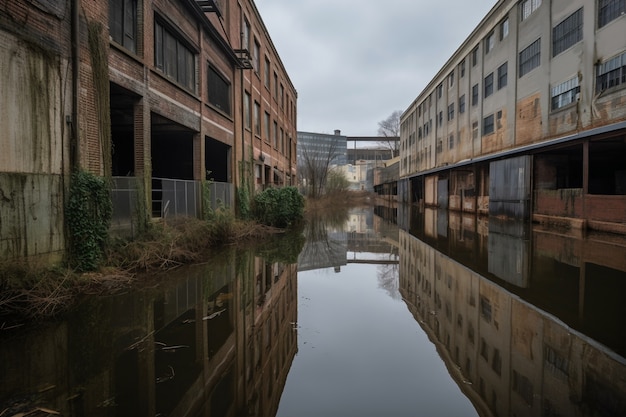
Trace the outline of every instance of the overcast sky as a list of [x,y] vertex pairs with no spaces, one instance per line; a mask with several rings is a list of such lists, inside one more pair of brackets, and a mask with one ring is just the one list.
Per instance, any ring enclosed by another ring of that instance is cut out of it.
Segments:
[[378,122],[385,119],[395,110],[404,111],[495,4],[496,0],[304,0],[254,0],[291,80],[297,91],[298,131],[330,133],[339,128],[345,136],[377,136]]

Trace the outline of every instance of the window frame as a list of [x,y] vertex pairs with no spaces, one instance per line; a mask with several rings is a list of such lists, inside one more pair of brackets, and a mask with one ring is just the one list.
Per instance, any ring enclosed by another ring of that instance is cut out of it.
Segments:
[[497,90],[499,90],[507,86],[508,82],[508,61],[498,67],[497,72]]
[[[197,89],[196,63],[198,54],[197,50],[190,42],[185,39],[185,36],[174,27],[164,18],[155,13],[154,26],[154,67],[156,68],[169,79],[190,92],[195,94]],[[184,58],[191,58],[189,63],[187,59],[183,59],[184,64],[182,80],[180,71],[181,55],[179,54],[189,52]],[[169,48],[175,47],[174,60],[172,63],[172,58],[168,53],[168,42],[170,43]]]
[[482,136],[486,136],[494,133],[495,131],[495,120],[493,112],[492,114],[488,115],[483,118],[482,131]]
[[578,76],[577,75],[569,79],[550,88],[550,99],[551,111],[555,111],[569,106],[577,102],[578,96],[580,92],[580,85]]
[[135,54],[137,53],[138,45],[138,30],[139,0],[109,0],[109,9],[108,13],[109,25],[109,34],[112,40],[118,45]]
[[603,27],[622,16],[626,15],[626,0],[598,0],[597,9],[597,28],[599,29]]
[[541,37],[540,37],[525,48],[519,52],[518,57],[519,66],[518,71],[518,78],[522,77],[541,65]]
[[495,73],[491,72],[484,78],[483,93],[483,97],[486,98],[492,95],[494,91],[494,74]]
[[583,40],[583,8],[581,7],[552,28],[552,56],[553,58],[570,48]]
[[[207,65],[207,103],[212,107],[230,116],[232,115],[232,84],[221,72],[218,68],[209,62]],[[214,84],[213,80],[221,81],[220,85]],[[212,87],[216,87],[217,96],[213,91]],[[223,87],[223,91],[219,90]]]

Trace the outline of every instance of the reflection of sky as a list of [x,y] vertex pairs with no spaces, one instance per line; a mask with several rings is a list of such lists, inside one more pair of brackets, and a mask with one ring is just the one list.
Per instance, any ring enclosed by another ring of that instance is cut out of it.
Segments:
[[278,412],[280,417],[333,416],[470,416],[478,414],[450,376],[432,344],[408,311],[404,302],[390,298],[385,290],[379,286],[376,265],[348,264],[338,274],[321,271],[299,272],[298,277],[298,352],[287,379]]

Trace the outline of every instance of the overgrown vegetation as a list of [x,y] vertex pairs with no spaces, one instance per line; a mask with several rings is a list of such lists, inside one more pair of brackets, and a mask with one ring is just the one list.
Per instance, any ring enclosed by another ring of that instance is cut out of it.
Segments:
[[73,268],[79,271],[94,271],[100,266],[105,243],[108,238],[109,227],[112,214],[112,204],[110,194],[110,187],[107,180],[85,171],[76,171],[71,177],[69,199],[65,212],[69,235],[70,245],[68,264]]
[[254,200],[254,217],[261,223],[270,226],[285,228],[299,221],[303,218],[304,210],[304,198],[298,191],[296,187],[289,186],[278,188],[269,188],[255,195]]

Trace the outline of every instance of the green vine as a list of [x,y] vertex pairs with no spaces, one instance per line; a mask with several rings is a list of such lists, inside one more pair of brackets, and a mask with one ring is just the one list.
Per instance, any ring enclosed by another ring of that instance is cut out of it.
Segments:
[[108,181],[91,173],[84,171],[79,171],[72,174],[70,185],[70,192],[68,204],[66,208],[66,216],[70,240],[70,265],[80,271],[94,270],[98,268],[108,234],[112,213],[112,203],[110,195],[110,187]]
[[108,43],[105,43],[103,37],[103,25],[99,22],[90,22],[88,28],[88,39],[91,63],[93,73],[96,102],[96,109],[98,116],[98,126],[101,148],[104,176],[108,178],[111,176],[112,164],[112,148],[111,141],[109,76],[108,59],[107,55],[108,47]]
[[240,163],[241,177],[241,185],[237,190],[237,194],[239,206],[239,213],[241,218],[246,219],[250,218],[251,213],[250,192],[250,182],[247,174],[249,170],[249,166],[246,160]]

